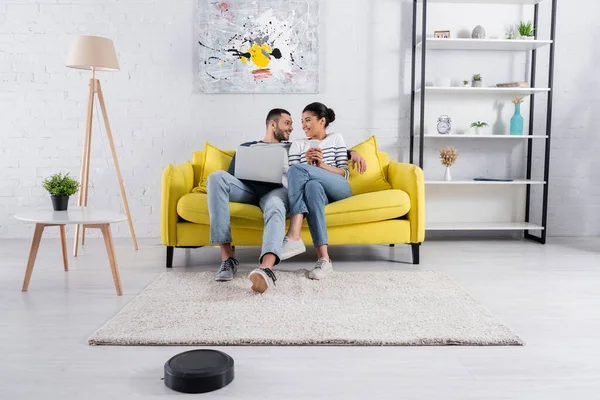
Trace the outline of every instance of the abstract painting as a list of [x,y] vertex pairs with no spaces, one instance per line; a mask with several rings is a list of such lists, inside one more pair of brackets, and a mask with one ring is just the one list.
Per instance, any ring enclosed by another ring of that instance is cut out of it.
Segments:
[[318,0],[198,0],[198,19],[199,23],[198,38],[195,44],[198,48],[198,66],[196,74],[196,86],[199,91],[209,93],[318,93],[319,56],[318,43]]

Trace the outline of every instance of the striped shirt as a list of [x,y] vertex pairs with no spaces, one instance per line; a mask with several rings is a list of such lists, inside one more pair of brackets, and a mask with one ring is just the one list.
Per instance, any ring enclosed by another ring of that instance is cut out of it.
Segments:
[[[327,135],[324,139],[320,141],[319,146],[322,150],[323,154],[323,162],[331,166],[343,169],[345,173],[345,177],[347,180],[349,176],[348,161],[348,151],[344,141],[342,135],[337,133]],[[306,164],[306,152],[310,147],[309,138],[304,138],[293,142],[289,150],[289,165],[300,163]]]

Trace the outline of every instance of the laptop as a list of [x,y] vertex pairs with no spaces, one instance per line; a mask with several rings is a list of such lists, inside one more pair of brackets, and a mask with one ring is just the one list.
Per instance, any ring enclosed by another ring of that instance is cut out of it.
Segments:
[[242,180],[246,180],[278,184],[282,184],[282,180],[287,162],[287,151],[284,146],[271,144],[267,145],[260,145],[246,146],[241,146],[237,148],[234,176]]

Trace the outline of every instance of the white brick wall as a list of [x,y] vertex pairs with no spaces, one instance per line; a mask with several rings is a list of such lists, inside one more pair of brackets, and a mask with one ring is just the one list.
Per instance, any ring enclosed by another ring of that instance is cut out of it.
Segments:
[[[204,95],[192,92],[194,41],[194,1],[140,0],[0,0],[0,170],[0,237],[30,237],[31,227],[14,220],[13,214],[24,207],[49,206],[49,198],[39,186],[45,175],[66,170],[78,177],[89,74],[63,67],[73,35],[90,34],[111,37],[115,42],[122,71],[100,74],[137,235],[159,236],[160,190],[161,171],[168,162],[183,162],[207,140],[228,149],[243,141],[262,137],[264,116],[271,107],[280,106],[292,111],[297,121],[303,105],[318,99],[335,109],[339,117],[334,129],[343,132],[349,145],[376,134],[382,149],[397,158],[405,158],[409,111],[411,3],[399,1],[321,0],[321,93],[317,95]],[[560,1],[559,12],[554,131],[549,229],[551,235],[600,235],[600,188],[598,178],[600,139],[594,129],[600,96],[595,88],[600,88],[598,34],[594,22],[586,22],[580,17],[583,9],[590,15],[600,12],[600,6],[595,0],[581,0],[578,5]],[[120,209],[120,196],[106,138],[98,118],[94,117],[90,202],[98,206]],[[114,236],[128,236],[127,224],[115,225]],[[298,125],[295,134],[303,135]]]

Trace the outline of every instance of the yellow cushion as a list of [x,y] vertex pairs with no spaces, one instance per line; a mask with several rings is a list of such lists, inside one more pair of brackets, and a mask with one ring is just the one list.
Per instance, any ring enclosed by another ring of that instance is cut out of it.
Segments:
[[393,190],[388,190],[362,194],[350,197],[346,199],[329,204],[325,207],[326,223],[328,227],[358,224],[380,221],[401,217],[407,214],[411,207],[410,199],[407,193],[401,190]]
[[380,159],[375,136],[372,136],[367,140],[351,148],[358,153],[366,160],[367,165],[367,169],[365,173],[361,175],[356,169],[352,169],[350,164],[350,174],[349,181],[353,195],[374,192],[391,189],[391,185],[387,182],[383,168],[383,164]]
[[197,193],[207,193],[206,186],[208,176],[213,172],[220,170],[227,170],[233,157],[231,152],[224,151],[206,142],[204,150],[204,159],[202,164],[200,178],[198,182],[198,186],[193,189],[192,192]]
[[[355,196],[336,202],[327,205],[325,209],[327,227],[359,224],[387,220],[401,217],[407,214],[411,208],[410,199],[407,193],[401,190],[389,190],[363,194]],[[186,221],[202,224],[209,225],[210,219],[208,212],[207,195],[200,193],[189,193],[181,197],[177,204],[177,214]],[[258,229],[262,230],[264,224],[263,215],[261,209],[254,205],[230,202],[231,227]]]
[[199,185],[202,177],[202,170],[204,159],[204,150],[193,151],[192,158],[192,164],[194,175],[194,179],[193,186],[194,188]]

